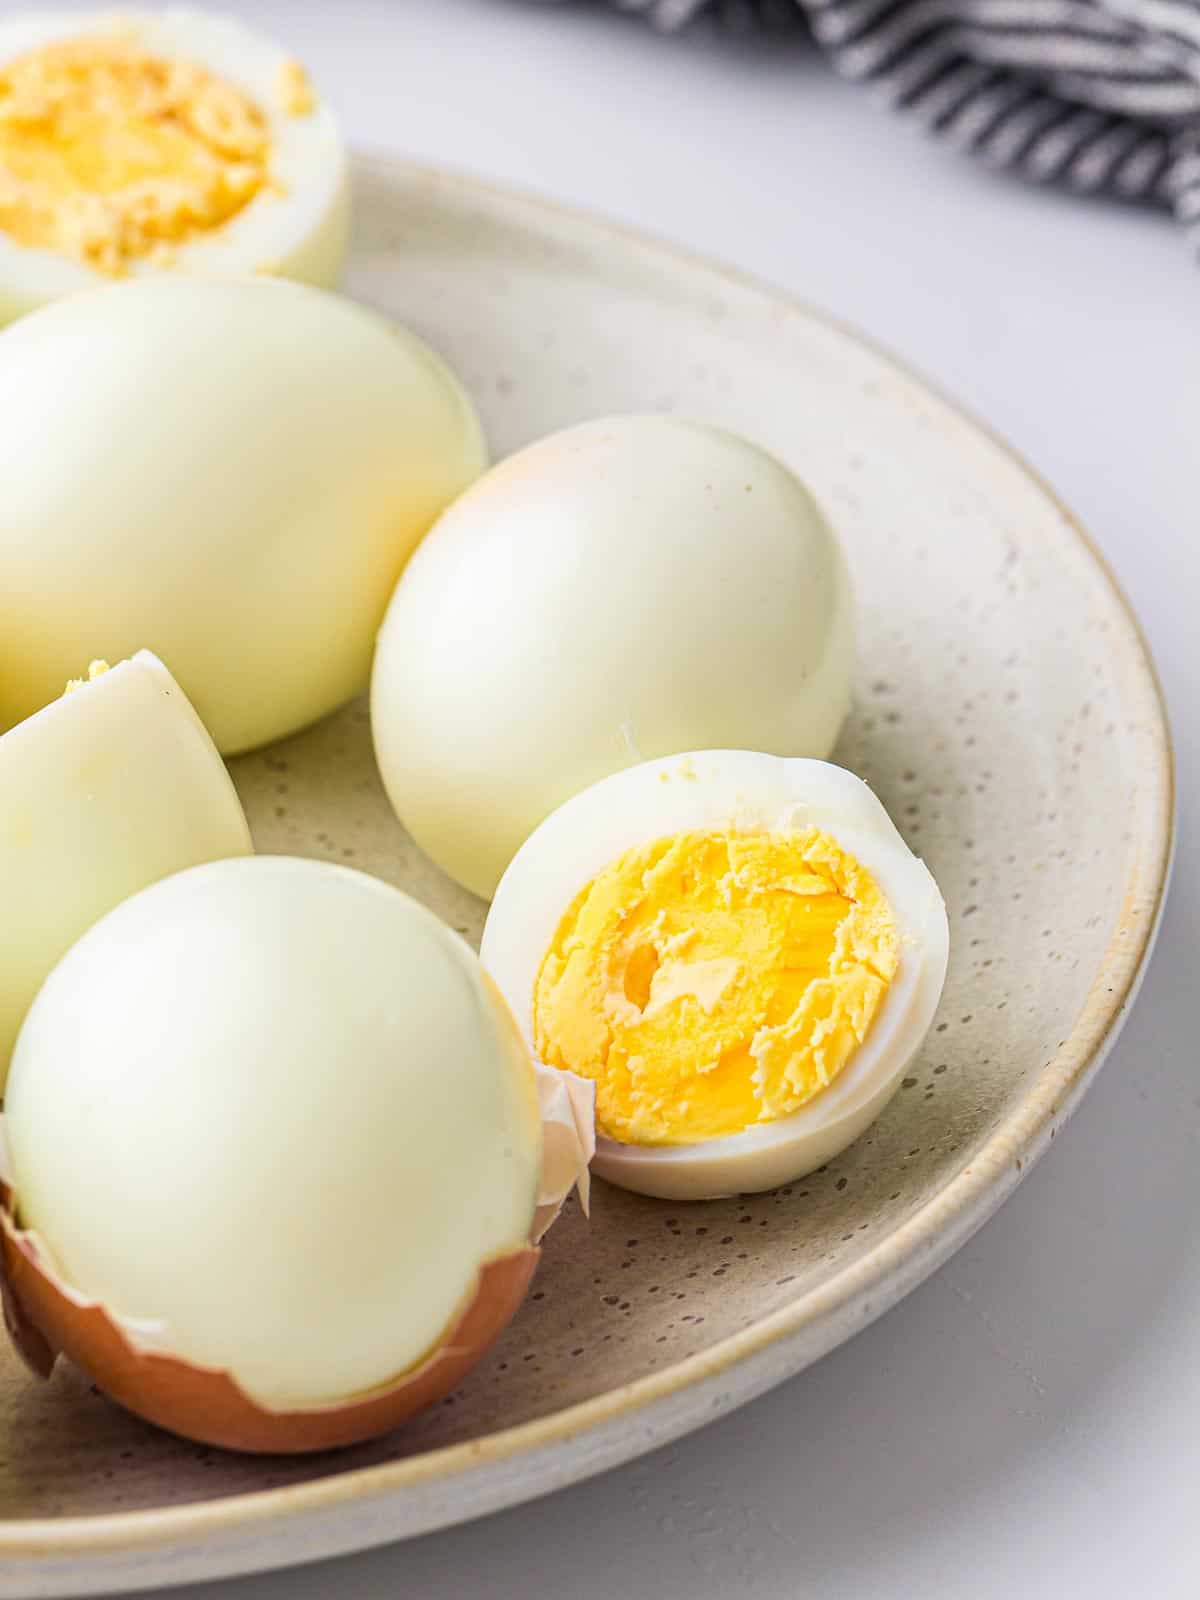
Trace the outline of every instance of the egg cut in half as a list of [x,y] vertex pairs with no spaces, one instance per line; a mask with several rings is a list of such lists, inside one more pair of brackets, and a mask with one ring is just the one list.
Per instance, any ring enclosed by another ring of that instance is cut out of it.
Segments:
[[0,1090],[1,1098],[17,1032],[44,979],[73,942],[112,907],[158,879],[207,861],[251,853],[248,825],[231,779],[198,715],[162,662],[146,651],[109,669],[94,662],[89,681],[74,683],[66,694],[0,737]]
[[337,122],[296,59],[233,19],[170,6],[165,11],[23,13],[0,23],[0,323],[49,300],[112,277],[177,269],[206,273],[271,273],[331,287],[340,275],[346,248],[349,208],[346,155]]
[[948,931],[944,902],[930,872],[906,845],[878,799],[858,777],[825,762],[734,751],[715,751],[661,759],[616,774],[577,796],[547,818],[519,851],[497,889],[480,953],[542,1062],[594,1081],[597,1095],[597,1174],[627,1189],[674,1199],[700,1199],[773,1188],[820,1167],[858,1137],[887,1104],[932,1023],[946,975]]

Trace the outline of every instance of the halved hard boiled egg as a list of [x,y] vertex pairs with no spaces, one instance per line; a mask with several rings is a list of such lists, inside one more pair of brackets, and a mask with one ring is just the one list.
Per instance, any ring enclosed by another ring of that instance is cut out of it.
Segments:
[[573,798],[544,822],[519,851],[496,891],[480,953],[542,1062],[593,1081],[597,1096],[597,1174],[626,1188],[668,1198],[695,1199],[769,1189],[817,1168],[857,1138],[886,1105],[931,1025],[945,978],[949,933],[944,903],[929,870],[906,846],[879,800],[858,777],[825,762],[736,751],[712,751],[656,760],[616,774]]
[[288,53],[231,18],[171,6],[163,11],[24,13],[0,23],[0,323],[51,299],[115,276],[182,270],[206,273],[271,273],[332,287],[346,255],[349,209],[346,156],[337,121],[300,66]]
[[[197,867],[151,887],[116,908],[77,943],[48,978],[26,1020],[13,1058],[4,1121],[9,1166],[0,1235],[9,1316],[23,1351],[43,1373],[63,1351],[117,1402],[191,1439],[253,1451],[299,1451],[345,1444],[386,1430],[457,1385],[518,1309],[537,1261],[536,1238],[587,1161],[590,1088],[552,1105],[565,1080],[555,1074],[544,1105],[531,1058],[507,1007],[466,944],[408,895],[363,874],[312,860],[260,857]],[[577,1113],[575,1147],[564,1138]]]
[[89,678],[0,738],[0,978],[0,1098],[18,1029],[43,980],[74,941],[117,903],[168,874],[211,860],[249,854],[252,840],[230,777],[200,719],[161,660],[144,651],[109,668],[93,662]]

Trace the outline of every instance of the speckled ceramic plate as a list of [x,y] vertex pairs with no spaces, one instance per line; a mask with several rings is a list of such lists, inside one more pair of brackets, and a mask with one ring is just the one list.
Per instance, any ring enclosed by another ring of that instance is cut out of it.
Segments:
[[[479,398],[498,454],[568,422],[613,410],[681,409],[742,431],[782,455],[810,481],[846,540],[860,595],[862,648],[856,708],[837,757],[869,779],[944,887],[955,943],[942,1012],[925,1051],[882,1121],[827,1170],[772,1195],[691,1207],[649,1201],[598,1186],[591,1224],[571,1210],[551,1234],[534,1293],[503,1343],[461,1393],[392,1438],[338,1455],[291,1462],[232,1458],[178,1442],[113,1409],[70,1370],[42,1388],[0,1354],[0,1595],[29,1597],[115,1590],[281,1565],[404,1537],[525,1499],[625,1460],[729,1410],[812,1361],[896,1301],[978,1228],[1053,1138],[1113,1040],[1149,952],[1167,878],[1172,826],[1172,760],[1159,693],[1136,623],[1101,561],[1063,507],[1001,443],[855,335],[779,295],[600,223],[458,179],[375,162],[358,167],[359,226],[351,289],[418,328],[452,359]],[[473,938],[482,912],[420,859],[388,812],[374,769],[363,706],[236,767],[260,847],[346,860],[411,889]]]

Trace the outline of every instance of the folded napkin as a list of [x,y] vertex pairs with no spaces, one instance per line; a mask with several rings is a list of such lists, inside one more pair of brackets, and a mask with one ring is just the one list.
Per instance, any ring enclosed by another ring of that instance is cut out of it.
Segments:
[[813,35],[841,74],[866,84],[939,137],[1028,180],[1172,208],[1195,248],[1200,249],[1200,0],[607,0],[621,11],[642,13],[661,28],[676,29],[706,15],[730,24],[765,26],[806,20]]

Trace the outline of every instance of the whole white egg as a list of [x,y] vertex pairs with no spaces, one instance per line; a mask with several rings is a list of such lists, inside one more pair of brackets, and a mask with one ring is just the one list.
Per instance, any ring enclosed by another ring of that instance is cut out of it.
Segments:
[[498,465],[446,512],[403,573],[381,633],[372,686],[373,729],[380,767],[392,804],[420,846],[455,879],[486,898],[523,840],[552,809],[589,784],[638,760],[696,748],[729,747],[820,757],[829,754],[849,705],[853,660],[852,600],[846,568],[835,537],[806,488],[785,465],[743,438],[671,416],[628,416],[591,422],[544,439]]
[[862,1133],[894,1094],[934,1019],[947,968],[948,928],[944,902],[927,867],[908,848],[876,796],[853,774],[823,762],[736,751],[709,751],[654,761],[614,775],[568,801],[535,831],[513,860],[496,892],[484,932],[480,955],[542,1061],[597,1083],[597,1174],[629,1189],[667,1198],[696,1199],[775,1188],[823,1165]]
[[139,279],[74,296],[25,317],[0,335],[0,729],[54,699],[81,662],[100,655],[112,661],[147,647],[166,659],[225,755],[284,736],[326,714],[366,686],[375,636],[397,576],[439,511],[483,470],[486,450],[474,408],[447,366],[417,338],[361,305],[302,285],[268,279]]

